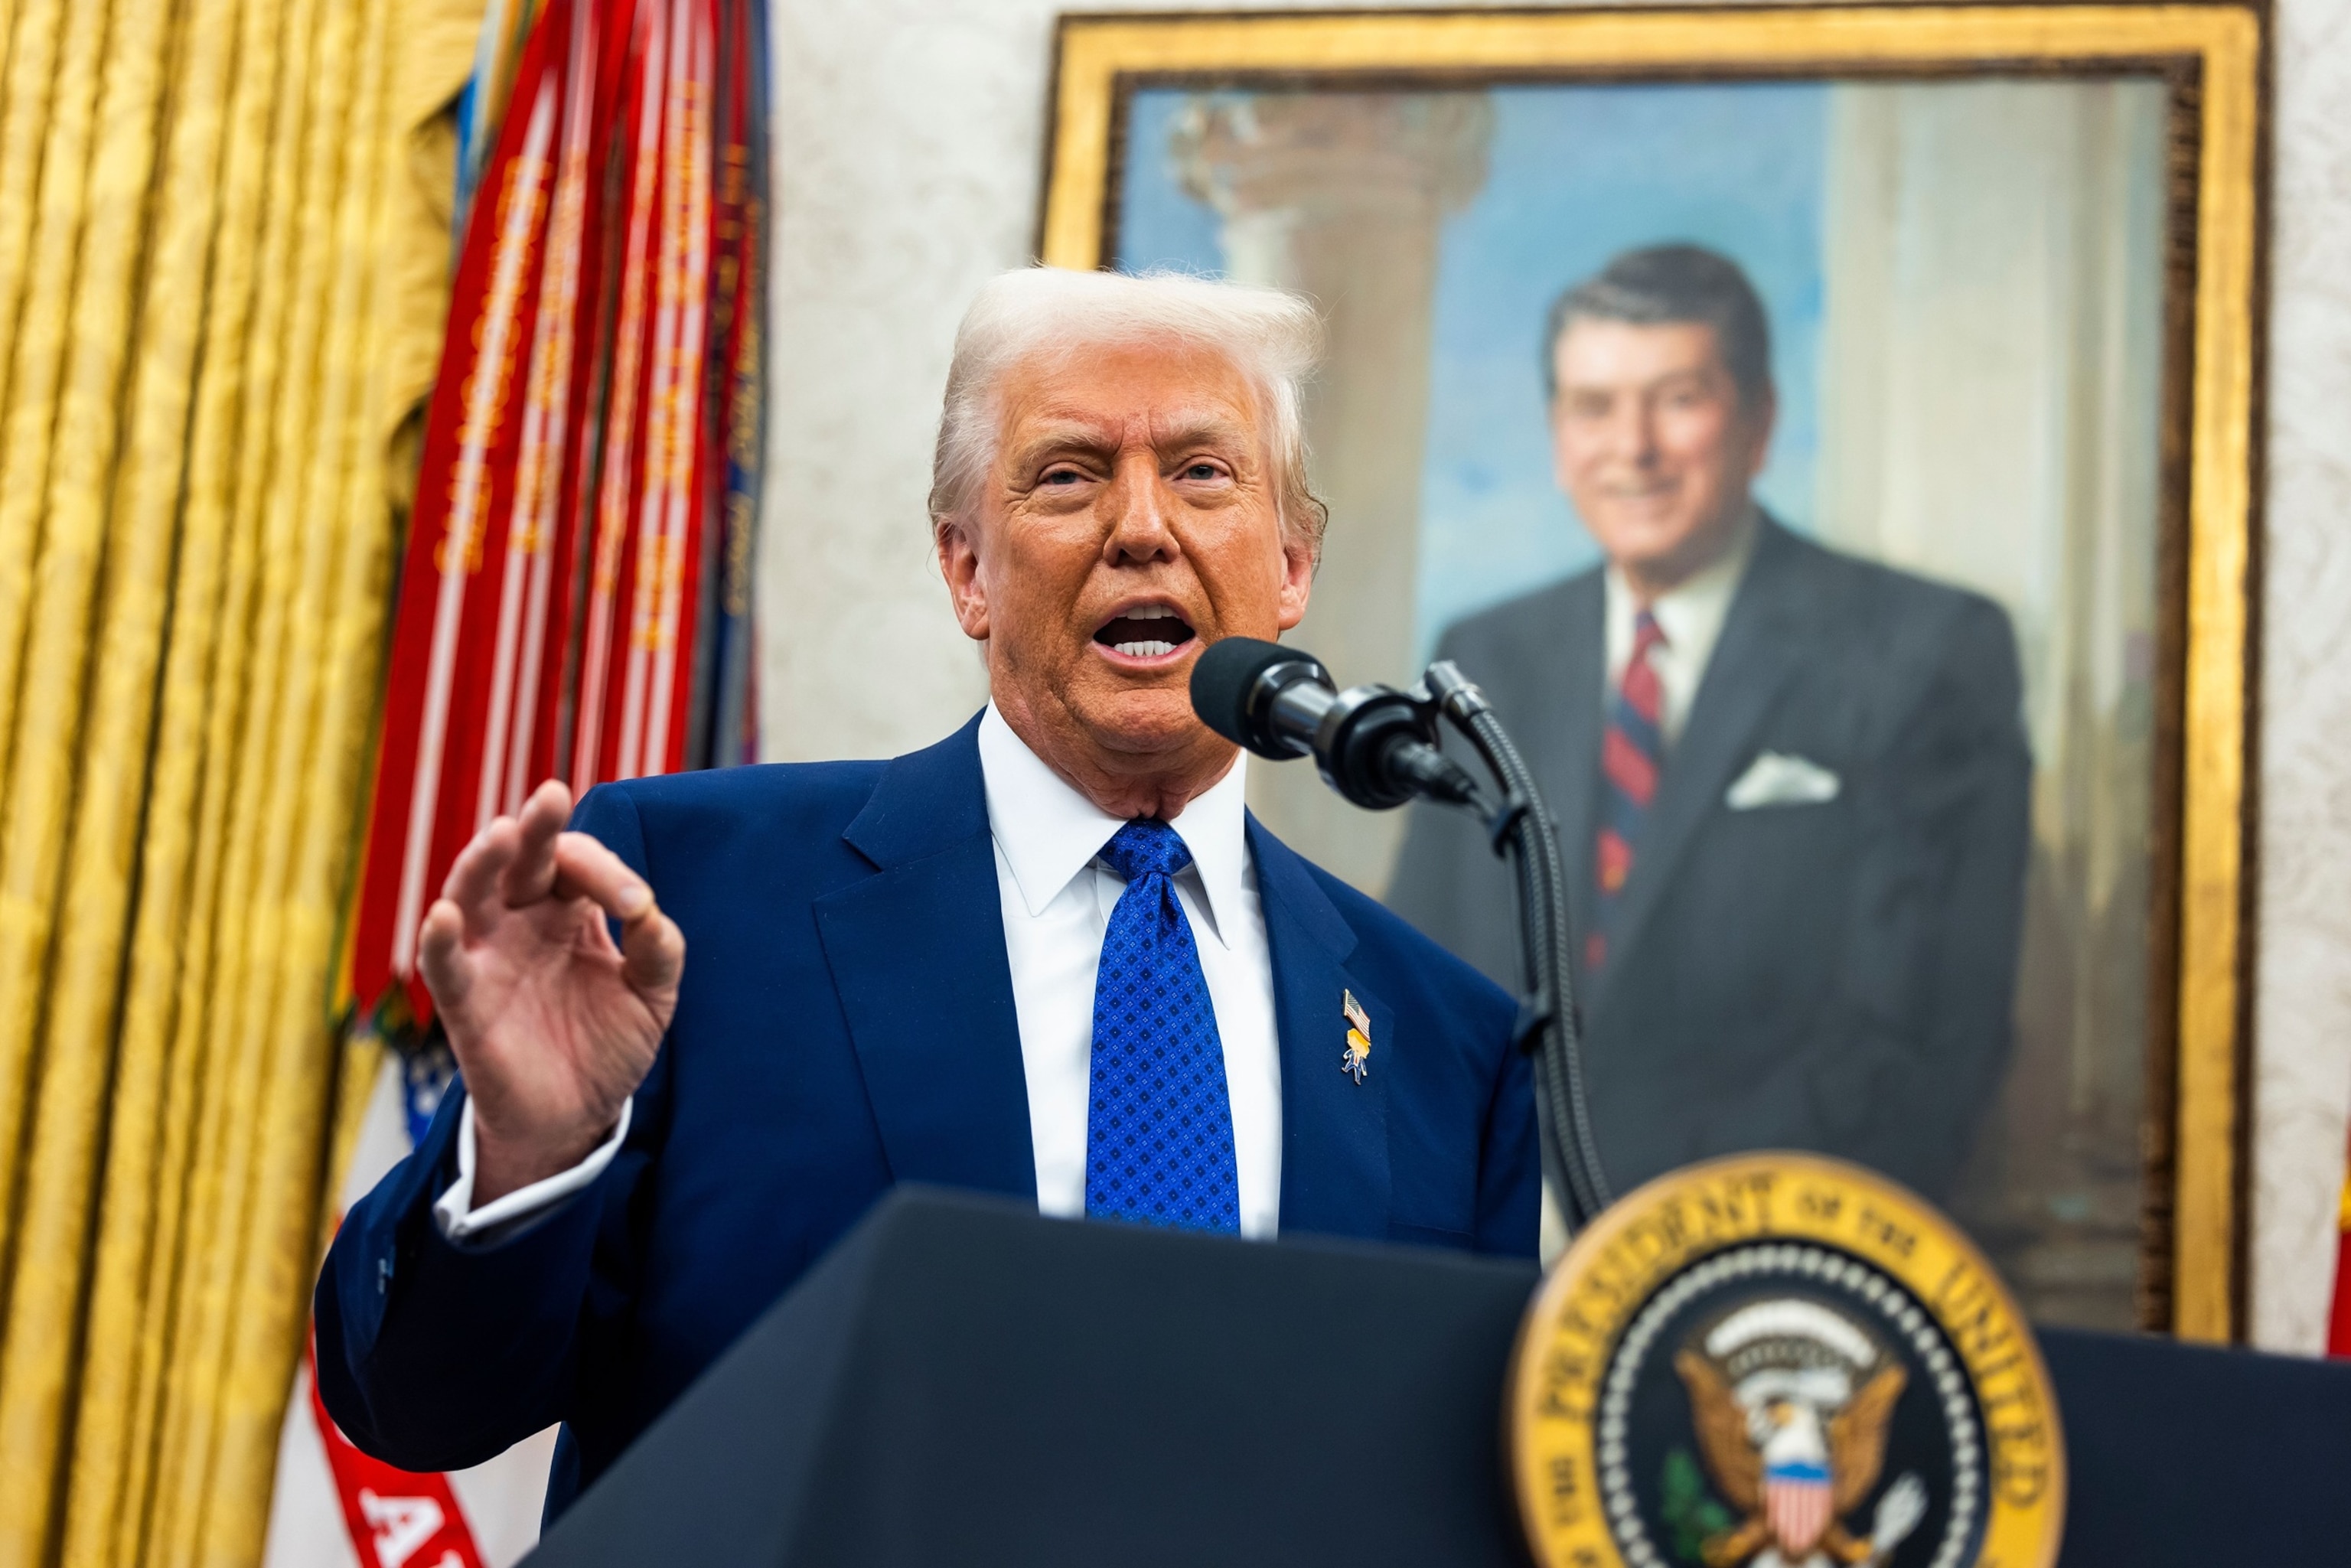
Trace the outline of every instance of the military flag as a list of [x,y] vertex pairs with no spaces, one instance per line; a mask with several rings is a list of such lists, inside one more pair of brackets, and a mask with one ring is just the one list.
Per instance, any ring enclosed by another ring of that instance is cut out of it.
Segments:
[[[763,433],[768,57],[765,9],[756,0],[489,0],[473,81],[459,107],[452,303],[395,606],[377,762],[347,949],[351,1028],[392,1044],[342,1197],[353,1202],[420,1141],[453,1069],[415,966],[417,930],[458,849],[550,776],[581,792],[602,781],[749,760],[755,748],[751,587]],[[287,1415],[268,1562],[413,1568],[501,1568],[533,1540],[549,1438],[457,1476],[407,1476],[353,1448],[316,1401],[306,1369]]]
[[748,758],[751,747],[749,575],[759,473],[766,164],[764,9],[749,0],[547,0],[525,41],[463,244],[403,573],[350,969],[355,1003],[390,1034],[422,1032],[432,1005],[415,973],[416,930],[457,850],[550,776],[583,791],[596,783]]

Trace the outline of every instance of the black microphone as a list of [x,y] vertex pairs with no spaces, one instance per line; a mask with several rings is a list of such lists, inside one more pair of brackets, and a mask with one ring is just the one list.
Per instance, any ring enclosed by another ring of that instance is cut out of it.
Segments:
[[1436,705],[1389,686],[1366,685],[1338,691],[1323,665],[1311,655],[1269,642],[1236,637],[1215,642],[1199,654],[1189,687],[1195,712],[1211,730],[1259,755],[1280,761],[1312,755],[1325,781],[1346,800],[1367,810],[1387,810],[1421,796],[1466,804],[1477,800],[1475,780],[1434,745]]

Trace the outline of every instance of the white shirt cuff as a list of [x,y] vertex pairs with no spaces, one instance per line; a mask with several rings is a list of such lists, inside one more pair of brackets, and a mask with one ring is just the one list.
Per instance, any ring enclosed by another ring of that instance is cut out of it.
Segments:
[[434,1205],[434,1220],[444,1238],[454,1242],[485,1239],[489,1232],[542,1216],[597,1179],[614,1158],[627,1134],[632,1116],[633,1099],[625,1102],[615,1126],[604,1142],[577,1165],[475,1208],[472,1199],[477,1160],[475,1105],[470,1097],[462,1108],[457,1140],[457,1176]]

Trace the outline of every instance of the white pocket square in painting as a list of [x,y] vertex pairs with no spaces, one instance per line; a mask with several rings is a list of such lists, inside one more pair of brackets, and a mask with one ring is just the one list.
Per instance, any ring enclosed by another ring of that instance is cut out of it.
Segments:
[[1834,800],[1840,792],[1841,781],[1835,773],[1804,758],[1767,751],[1761,752],[1728,790],[1724,801],[1731,810],[1823,803]]

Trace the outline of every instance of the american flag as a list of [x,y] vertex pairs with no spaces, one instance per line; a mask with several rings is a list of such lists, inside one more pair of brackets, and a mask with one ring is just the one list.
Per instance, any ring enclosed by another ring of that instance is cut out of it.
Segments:
[[1771,1463],[1765,1475],[1766,1518],[1786,1557],[1798,1561],[1810,1554],[1832,1521],[1832,1494],[1829,1473],[1823,1466],[1807,1461]]

